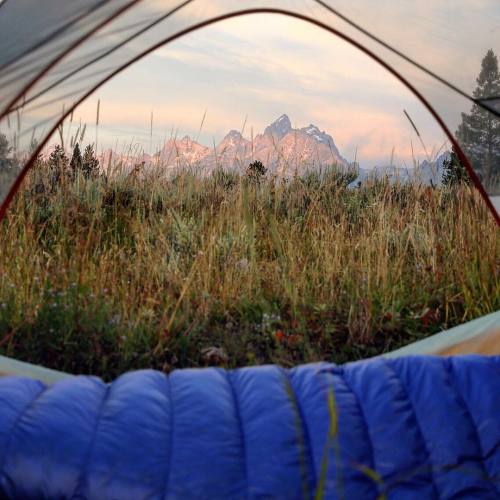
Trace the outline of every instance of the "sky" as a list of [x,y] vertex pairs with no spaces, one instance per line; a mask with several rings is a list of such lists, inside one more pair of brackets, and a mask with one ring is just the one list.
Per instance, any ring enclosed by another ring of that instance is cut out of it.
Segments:
[[[73,117],[73,125],[80,120],[88,124],[89,141],[94,140],[95,132],[91,124],[95,122],[96,106],[100,100],[99,148],[125,149],[131,144],[152,153],[170,136],[181,137],[187,134],[208,146],[219,142],[230,129],[240,130],[247,137],[261,133],[268,124],[284,113],[288,114],[294,127],[303,127],[312,123],[331,135],[343,156],[351,161],[355,159],[364,167],[393,163],[410,166],[414,158],[420,161],[436,155],[448,147],[443,132],[420,102],[398,81],[383,68],[357,49],[307,23],[286,17],[260,14],[225,21],[193,33],[158,50],[129,68],[100,89],[76,110]],[[403,111],[409,114],[423,138],[421,142]],[[474,83],[472,74],[463,83],[470,86]],[[450,122],[458,122],[459,112],[455,111]],[[473,47],[477,53],[483,47]],[[152,136],[151,131],[151,114],[153,118]],[[474,66],[479,68],[480,58]]]

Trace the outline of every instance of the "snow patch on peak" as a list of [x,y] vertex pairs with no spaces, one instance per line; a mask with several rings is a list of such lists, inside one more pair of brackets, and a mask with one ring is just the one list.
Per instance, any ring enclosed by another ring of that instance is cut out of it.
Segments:
[[310,125],[301,129],[304,132],[313,138],[316,142],[321,143],[328,144],[334,146],[334,142],[332,137],[319,129],[316,125],[310,123]]
[[303,129],[305,132],[309,134],[318,133],[320,132],[318,127],[317,126],[313,124],[309,124],[309,126],[308,126]]

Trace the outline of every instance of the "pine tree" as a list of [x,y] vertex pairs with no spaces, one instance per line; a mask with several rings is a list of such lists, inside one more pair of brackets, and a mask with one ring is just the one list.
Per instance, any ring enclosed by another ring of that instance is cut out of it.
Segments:
[[99,161],[96,157],[92,145],[88,145],[85,149],[82,161],[82,170],[83,174],[86,179],[93,178],[97,177],[99,173]]
[[259,183],[261,179],[267,174],[267,169],[260,160],[256,160],[249,164],[246,170],[246,174],[249,179],[254,182]]
[[7,138],[4,133],[0,133],[0,170],[10,167],[12,163],[11,158],[10,160],[9,155],[12,149],[9,145],[9,143]]
[[[500,175],[500,119],[475,103],[471,110],[470,114],[462,113],[462,121],[456,133],[457,138],[474,169],[482,178],[487,185],[494,176]],[[490,48],[482,61],[480,73],[476,80],[477,86],[473,93],[474,97],[478,99],[500,95],[500,75],[497,57]]]
[[49,178],[52,189],[59,185],[64,178],[68,173],[68,159],[62,146],[56,145],[49,158],[48,163],[50,174]]
[[70,163],[70,174],[73,181],[75,180],[79,172],[83,171],[83,161],[80,149],[77,142],[74,147],[72,157]]
[[470,178],[468,173],[465,167],[462,163],[454,147],[448,159],[444,160],[443,165],[443,170],[442,181],[443,185],[448,186],[458,185],[463,183],[470,184]]
[[[45,179],[44,172],[44,167],[46,166],[46,162],[43,160],[43,156],[40,151],[37,156],[33,160],[32,167],[33,177],[34,183],[33,181],[32,192],[35,194],[42,194],[46,191],[46,186],[44,180]],[[28,157],[32,157],[37,150],[39,145],[37,139],[32,138],[29,146],[28,153]]]

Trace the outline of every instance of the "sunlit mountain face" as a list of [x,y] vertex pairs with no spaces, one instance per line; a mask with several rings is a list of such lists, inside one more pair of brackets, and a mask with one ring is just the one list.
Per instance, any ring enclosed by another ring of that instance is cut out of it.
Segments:
[[360,168],[358,164],[345,158],[341,153],[332,136],[313,124],[298,128],[294,128],[288,114],[283,114],[265,128],[263,132],[251,137],[245,137],[240,131],[233,129],[228,132],[219,143],[211,147],[200,143],[187,135],[181,138],[170,137],[154,154],[122,154],[109,149],[101,155],[101,164],[106,165],[118,165],[126,170],[132,169],[135,165],[142,164],[149,170],[155,168],[166,172],[183,168],[192,168],[203,174],[209,174],[217,167],[225,169],[243,171],[253,161],[258,160],[262,162],[271,174],[285,177],[313,171],[322,171],[330,167],[355,170],[358,176],[351,186],[358,185],[373,177],[386,178],[395,182],[407,182],[412,181],[438,185],[442,176],[442,164],[447,155],[442,153],[435,161],[426,160],[410,167],[402,167],[391,164],[378,165],[370,169]]

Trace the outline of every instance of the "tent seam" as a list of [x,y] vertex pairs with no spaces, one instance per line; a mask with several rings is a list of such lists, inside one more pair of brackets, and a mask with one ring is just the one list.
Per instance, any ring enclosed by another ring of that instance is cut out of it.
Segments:
[[[362,406],[357,394],[348,382],[344,367],[339,367],[340,369],[339,375],[346,387],[353,395],[355,399],[357,407],[358,407],[362,422],[365,427],[370,451],[371,461],[370,466],[376,473],[375,458],[375,453],[374,446],[372,438],[370,434],[370,429]],[[374,482],[374,488],[379,494],[382,493],[378,484]]]
[[[25,49],[21,54],[16,57],[17,60],[25,58],[30,53],[45,47],[47,44],[51,43],[66,32],[77,24],[82,22],[86,18],[91,15],[97,10],[104,6],[107,2],[106,0],[101,0],[98,4],[93,6],[89,9],[79,14],[58,28],[53,32],[45,36],[45,38],[33,45],[29,49]],[[11,57],[11,60],[1,66],[0,70],[3,71],[13,65],[15,62]]]
[[240,438],[242,448],[243,464],[243,471],[245,483],[245,498],[249,498],[249,476],[247,454],[247,445],[245,436],[243,423],[241,415],[241,411],[237,393],[233,384],[231,377],[232,373],[236,372],[229,372],[224,370],[225,376],[229,386],[233,401]]
[[164,483],[162,489],[163,494],[162,496],[164,499],[167,498],[167,488],[169,487],[170,481],[171,469],[173,453],[174,420],[174,409],[172,393],[172,385],[171,378],[172,374],[165,376],[167,383],[167,389],[166,394],[168,402],[168,417],[170,425],[169,424],[168,439],[168,448],[167,467],[165,472],[165,476]]
[[96,440],[97,436],[98,429],[102,418],[104,408],[107,401],[109,397],[111,390],[112,384],[105,384],[105,391],[100,405],[98,409],[96,418],[92,432],[88,448],[82,466],[81,472],[77,479],[76,485],[75,492],[73,496],[77,495],[83,486],[85,481]]
[[[464,408],[473,428],[473,433],[476,439],[480,453],[480,460],[478,460],[484,473],[484,477],[489,479],[489,484],[494,483],[491,479],[488,468],[485,463],[485,455],[474,418],[466,400],[458,389],[454,368],[451,357],[448,357],[443,360],[444,365],[450,376],[450,384],[453,388],[457,396],[457,400],[461,402],[463,407]],[[490,487],[496,494],[500,493],[500,489],[495,485]]]
[[48,388],[44,384],[40,382],[39,388],[40,390],[25,406],[19,413],[10,429],[8,441],[4,449],[4,455],[1,461],[0,468],[0,478],[3,474],[3,469],[5,466],[12,442],[15,430],[21,421],[28,413],[33,407],[40,397],[46,392]]
[[292,384],[290,370],[281,368],[285,378],[285,382],[289,390],[291,397],[291,401],[300,422],[300,437],[304,448],[304,452],[306,471],[305,469],[306,477],[304,479],[308,486],[309,497],[311,496],[311,492],[315,490],[316,480],[316,472],[312,452],[312,444],[308,427],[307,422],[304,416],[303,410]]
[[439,490],[435,482],[434,473],[434,464],[432,460],[431,454],[429,449],[423,432],[423,428],[420,422],[412,400],[410,396],[410,392],[407,388],[405,384],[395,368],[386,358],[382,358],[384,363],[391,372],[395,375],[396,379],[399,383],[403,390],[409,403],[412,413],[415,419],[416,427],[423,443],[423,447],[427,457],[426,463],[430,464],[430,474],[431,484],[435,493],[436,493],[436,498],[440,499],[441,497],[439,493]]

